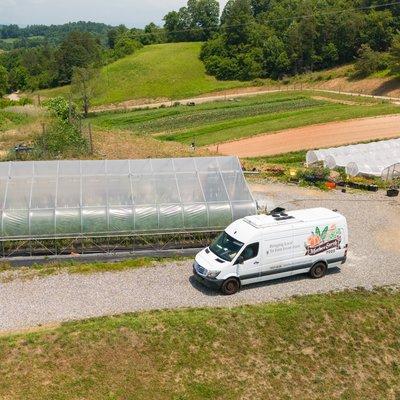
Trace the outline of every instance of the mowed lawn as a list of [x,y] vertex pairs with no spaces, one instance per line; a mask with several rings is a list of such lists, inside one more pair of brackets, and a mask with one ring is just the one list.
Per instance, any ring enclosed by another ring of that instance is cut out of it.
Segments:
[[356,400],[397,399],[400,395],[400,292],[385,290],[371,292],[360,291],[300,297],[286,302],[228,309],[208,309],[150,312],[70,323],[40,332],[0,337],[1,376],[0,381],[0,398],[17,400],[118,399],[293,399],[301,400],[338,399]]
[[197,146],[202,146],[229,141],[264,133],[274,132],[285,129],[335,121],[399,113],[400,108],[394,105],[370,100],[351,98],[347,96],[329,95],[324,94],[324,99],[312,92],[283,92],[246,98],[234,101],[222,101],[199,105],[195,107],[181,106],[165,109],[123,112],[117,113],[105,113],[92,118],[93,124],[100,129],[113,130],[124,130],[140,135],[146,134],[155,135],[159,140],[180,142],[186,144],[195,142]]
[[[204,93],[246,85],[245,83],[236,81],[218,81],[213,77],[206,75],[205,68],[199,58],[201,43],[172,43],[147,46],[132,55],[124,58],[102,68],[96,95],[92,103],[98,105],[117,103],[135,99],[157,99],[161,98],[176,99],[194,96]],[[49,97],[68,94],[69,86],[39,92],[44,96]]]

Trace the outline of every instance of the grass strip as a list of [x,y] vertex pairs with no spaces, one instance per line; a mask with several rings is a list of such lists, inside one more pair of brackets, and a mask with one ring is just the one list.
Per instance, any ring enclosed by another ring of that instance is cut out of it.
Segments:
[[396,399],[400,394],[400,292],[387,289],[371,291],[361,290],[293,298],[285,302],[227,309],[202,309],[147,312],[64,324],[56,328],[33,333],[0,337],[0,359],[2,371],[0,382],[0,399],[41,399],[241,399],[245,398],[314,400],[321,399]]

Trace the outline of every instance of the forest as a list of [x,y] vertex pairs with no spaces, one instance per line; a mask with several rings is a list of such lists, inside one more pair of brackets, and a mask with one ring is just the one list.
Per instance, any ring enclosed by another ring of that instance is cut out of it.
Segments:
[[400,4],[379,1],[327,0],[230,0],[223,11],[218,32],[203,47],[201,57],[206,66],[208,73],[220,79],[236,79],[247,80],[257,78],[281,78],[286,75],[290,75],[327,68],[354,61],[358,56],[371,57],[377,56],[372,52],[387,52],[391,46],[394,38],[400,27]]

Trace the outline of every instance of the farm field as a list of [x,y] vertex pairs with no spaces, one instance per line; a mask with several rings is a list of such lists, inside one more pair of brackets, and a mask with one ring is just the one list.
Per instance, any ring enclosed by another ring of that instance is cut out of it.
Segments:
[[[316,148],[333,147],[355,143],[367,142],[371,140],[380,140],[400,137],[400,116],[396,115],[391,115],[387,116],[356,119],[348,121],[332,122],[324,124],[314,125],[284,130],[272,135],[268,134],[234,141],[218,145],[218,149],[219,154],[228,155],[235,155],[242,158],[281,154]],[[217,146],[213,145],[210,149],[212,151],[217,151]]]
[[[214,91],[243,86],[248,86],[249,84],[236,81],[218,81],[214,78],[206,75],[204,64],[198,59],[202,43],[192,43],[176,43],[147,46],[136,53],[115,62],[101,69],[100,81],[96,95],[93,101],[93,105],[111,104],[138,99],[176,99],[194,96]],[[69,91],[69,87],[62,87],[53,89],[40,91],[40,94],[46,97],[54,97],[58,95],[66,95]]]
[[252,398],[275,399],[375,399],[379,398],[394,399],[400,394],[399,367],[400,292],[380,289],[370,292],[361,290],[330,294],[300,297],[280,303],[213,310],[205,309],[148,312],[69,323],[35,332],[0,337],[0,357],[2,368],[0,397],[14,399],[68,399],[72,398],[109,399],[125,398],[146,399],[235,399]]
[[276,131],[315,124],[399,113],[400,107],[391,104],[379,102],[373,99],[357,98],[341,95],[335,95],[316,93],[308,92],[285,92],[262,95],[234,101],[225,101],[203,104],[193,107],[181,106],[151,110],[134,111],[117,113],[113,112],[105,113],[92,117],[91,121],[97,129],[112,131],[128,131],[135,135],[151,135],[159,140],[166,141],[178,142],[188,145],[193,142],[198,146],[205,146]]

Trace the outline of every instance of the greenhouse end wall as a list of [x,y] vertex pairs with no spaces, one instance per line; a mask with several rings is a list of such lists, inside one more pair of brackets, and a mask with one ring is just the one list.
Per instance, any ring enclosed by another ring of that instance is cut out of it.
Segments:
[[54,238],[124,236],[139,234],[180,232],[214,231],[224,229],[231,221],[256,213],[256,204],[246,183],[239,161],[236,157],[217,157],[211,158],[161,159],[133,160],[16,162],[0,163],[1,241],[43,238],[50,239]]

